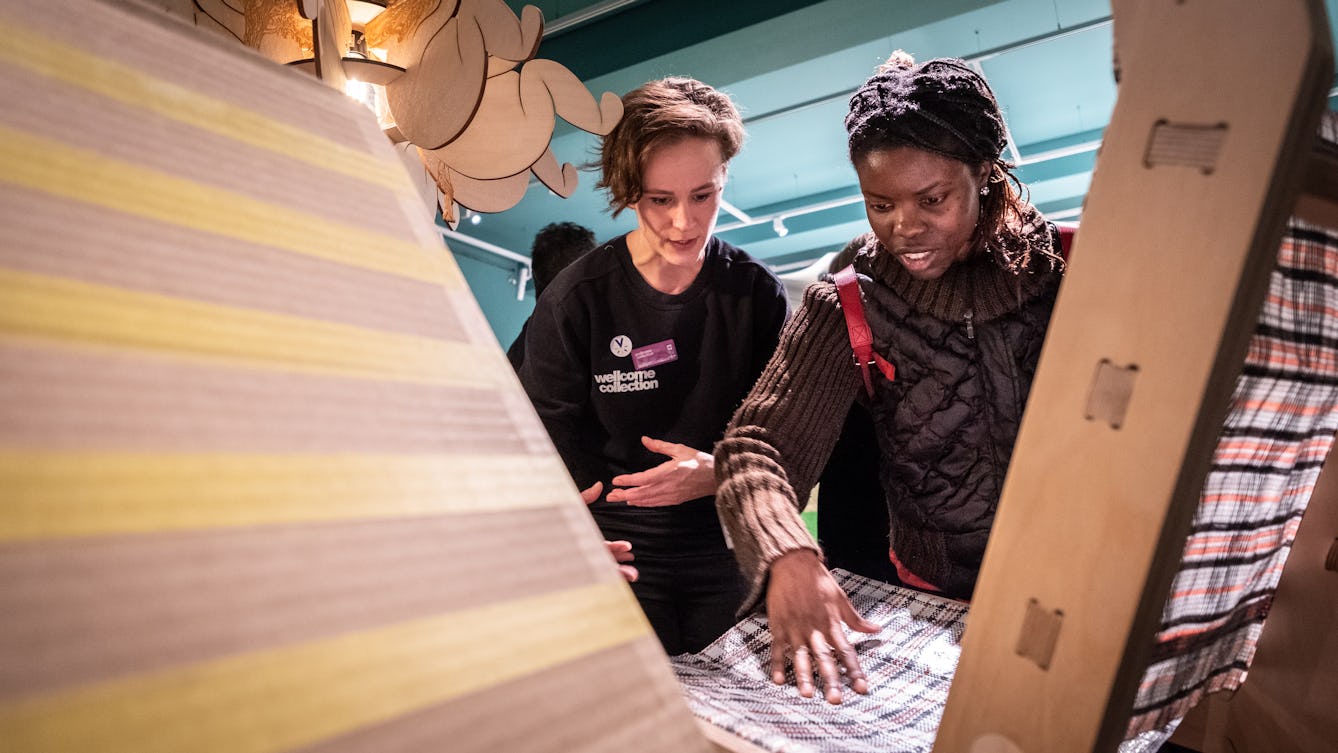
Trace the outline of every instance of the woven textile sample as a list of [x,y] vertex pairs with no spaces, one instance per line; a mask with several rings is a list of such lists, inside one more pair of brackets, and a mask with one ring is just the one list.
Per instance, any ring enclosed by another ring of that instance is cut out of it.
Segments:
[[1331,314],[1338,309],[1338,235],[1293,219],[1285,232],[1269,287],[1230,406],[1159,630],[1150,665],[1140,684],[1128,733],[1154,728],[1184,714],[1207,693],[1237,688],[1244,680],[1293,541],[1338,427],[1338,321]]
[[[877,635],[851,634],[872,692],[866,696],[846,692],[840,705],[830,705],[821,698],[800,698],[792,683],[780,687],[771,682],[768,669],[770,636],[765,616],[751,615],[699,653],[671,659],[692,711],[700,718],[774,753],[928,753],[932,748],[959,656],[967,604],[875,581],[838,569],[832,572],[862,617],[884,628]],[[1172,732],[1168,729],[1148,733],[1122,744],[1120,753],[1152,753]]]

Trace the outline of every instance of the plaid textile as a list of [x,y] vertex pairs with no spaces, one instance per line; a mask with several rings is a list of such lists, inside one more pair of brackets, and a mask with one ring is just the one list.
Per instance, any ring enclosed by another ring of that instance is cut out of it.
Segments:
[[[856,611],[884,629],[877,635],[851,634],[870,685],[870,696],[846,693],[842,705],[834,706],[819,698],[802,699],[792,685],[778,686],[770,681],[768,667],[770,636],[765,616],[749,616],[700,653],[675,657],[671,660],[694,714],[767,750],[782,753],[926,753],[931,750],[958,661],[967,604],[878,582],[836,568],[832,573],[849,596]],[[1121,745],[1121,753],[1152,753],[1172,732],[1168,729],[1146,733]]]
[[1151,729],[1184,715],[1206,693],[1238,687],[1245,677],[1295,535],[1338,426],[1338,240],[1334,233],[1293,219],[1285,233],[1270,284],[1203,491],[1177,575],[1164,610],[1151,662],[1140,685],[1128,733]]

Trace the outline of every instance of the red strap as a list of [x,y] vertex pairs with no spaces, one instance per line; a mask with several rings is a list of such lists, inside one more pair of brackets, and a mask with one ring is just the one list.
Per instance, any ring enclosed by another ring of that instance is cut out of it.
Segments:
[[1055,223],[1060,237],[1061,256],[1067,263],[1076,233],[1077,226],[1070,223]]
[[873,352],[873,337],[865,316],[857,278],[852,265],[844,268],[832,275],[837,288],[839,301],[846,323],[855,363],[860,368],[867,395],[872,398],[874,394],[869,368],[870,364],[877,365],[885,377],[890,381],[895,380],[895,366],[878,354]]
[[900,561],[896,554],[894,549],[888,548],[889,559],[902,583],[908,586],[919,589],[939,593],[941,589],[916,575]]

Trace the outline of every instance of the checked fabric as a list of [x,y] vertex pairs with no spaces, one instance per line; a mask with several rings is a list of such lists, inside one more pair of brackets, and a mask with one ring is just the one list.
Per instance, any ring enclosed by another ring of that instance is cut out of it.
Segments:
[[[700,653],[677,656],[671,660],[692,711],[702,719],[774,753],[927,753],[931,751],[958,660],[967,604],[882,583],[835,568],[832,573],[849,596],[856,611],[884,629],[876,635],[851,634],[872,691],[867,697],[847,692],[841,705],[830,705],[820,698],[802,699],[792,685],[778,686],[770,681],[768,669],[770,637],[765,616],[749,616]],[[1142,734],[1120,746],[1121,753],[1152,753],[1170,735],[1170,728]]]
[[1285,232],[1241,376],[1237,380],[1227,416],[1156,639],[1152,661],[1140,685],[1128,734],[1155,728],[1183,715],[1207,693],[1238,688],[1245,677],[1294,539],[1338,426],[1338,235],[1293,219]]

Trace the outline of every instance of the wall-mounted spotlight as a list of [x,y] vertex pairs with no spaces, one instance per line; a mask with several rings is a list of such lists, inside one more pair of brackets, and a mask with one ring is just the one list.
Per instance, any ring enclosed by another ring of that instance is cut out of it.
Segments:
[[784,217],[778,216],[772,220],[772,226],[774,231],[778,237],[785,237],[789,231],[784,222]]

